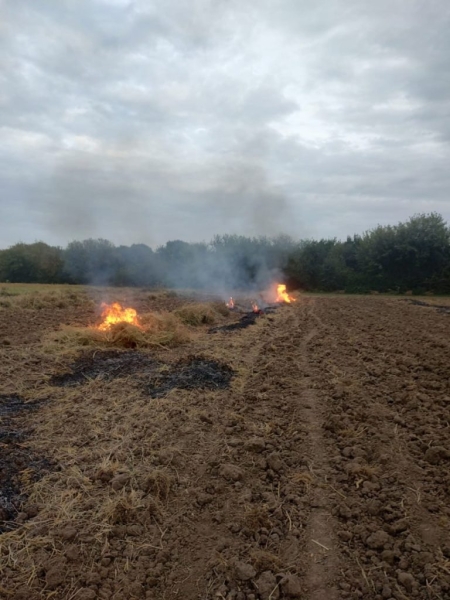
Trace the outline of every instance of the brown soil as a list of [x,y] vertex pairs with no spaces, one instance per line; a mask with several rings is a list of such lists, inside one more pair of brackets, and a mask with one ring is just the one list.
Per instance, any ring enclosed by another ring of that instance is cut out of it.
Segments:
[[[36,410],[14,414],[14,427],[29,432],[20,447],[31,459],[21,470],[31,473],[36,455],[53,467],[24,483],[20,468],[14,481],[21,482],[22,503],[13,530],[0,535],[0,598],[74,600],[101,599],[266,600],[301,598],[305,600],[450,598],[450,316],[439,309],[386,298],[307,298],[256,319],[252,327],[208,335],[208,326],[197,327],[188,345],[172,349],[80,353],[77,363],[71,355],[49,353],[40,341],[43,333],[61,323],[89,323],[77,309],[28,316],[27,326],[11,321],[12,308],[0,313],[12,344],[0,348],[1,395],[42,402]],[[74,376],[68,385],[51,377]],[[175,310],[182,301],[168,298]],[[26,332],[27,345],[16,340]]]

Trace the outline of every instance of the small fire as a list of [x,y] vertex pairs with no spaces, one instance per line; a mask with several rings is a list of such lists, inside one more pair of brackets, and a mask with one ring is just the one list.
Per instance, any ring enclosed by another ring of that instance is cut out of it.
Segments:
[[295,298],[294,298],[287,293],[285,284],[278,284],[277,287],[277,293],[276,302],[280,302],[288,303],[295,302]]
[[98,330],[106,331],[113,325],[119,323],[128,323],[140,327],[136,310],[132,308],[124,308],[118,303],[116,302],[112,304],[101,303],[102,311],[101,315],[104,321],[98,326]]
[[234,309],[235,305],[235,303],[232,297],[231,296],[229,300],[226,304],[226,306],[230,309]]
[[260,311],[260,309],[258,305],[254,300],[252,303],[252,311],[255,313],[259,313]]

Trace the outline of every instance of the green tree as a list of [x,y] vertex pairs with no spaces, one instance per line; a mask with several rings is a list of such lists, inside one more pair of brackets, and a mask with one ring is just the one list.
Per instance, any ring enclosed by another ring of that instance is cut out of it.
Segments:
[[19,243],[7,249],[0,252],[0,279],[4,281],[31,283],[57,283],[65,281],[63,270],[63,264],[62,252],[60,248],[50,246],[42,242],[37,242],[32,244]]
[[113,283],[117,272],[120,267],[120,261],[117,255],[115,247],[110,241],[102,239],[88,239],[83,241],[74,241],[70,243],[64,253],[65,265],[65,270],[70,278],[75,283],[101,285]]

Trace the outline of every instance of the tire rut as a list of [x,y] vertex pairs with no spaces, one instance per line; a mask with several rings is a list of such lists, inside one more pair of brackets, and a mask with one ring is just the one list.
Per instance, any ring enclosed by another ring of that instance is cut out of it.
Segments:
[[319,327],[324,325],[314,312],[314,300],[306,306],[306,313],[305,317],[307,321],[314,320],[316,324],[301,339],[299,346],[299,365],[304,374],[309,376],[301,379],[301,389],[298,401],[301,408],[301,413],[307,425],[309,437],[310,469],[313,478],[316,482],[312,487],[310,503],[312,509],[306,529],[306,547],[309,565],[306,583],[310,600],[336,599],[338,597],[334,584],[338,561],[337,552],[337,543],[332,522],[331,508],[327,493],[327,485],[330,475],[330,467],[323,433],[324,411],[319,395],[311,381],[311,374],[309,370],[309,345],[319,333]]
[[[330,451],[326,446],[323,431],[325,409],[315,388],[316,384],[310,364],[310,346],[317,336],[323,324],[315,315],[314,300],[308,299],[294,309],[280,315],[267,343],[261,347],[261,356],[255,356],[256,363],[262,361],[262,368],[255,367],[255,372],[246,385],[246,394],[254,393],[264,381],[271,381],[267,396],[260,397],[255,412],[261,415],[270,415],[280,429],[280,434],[271,454],[286,455],[293,440],[295,448],[295,460],[291,455],[291,464],[279,478],[276,473],[273,482],[277,485],[282,507],[290,522],[277,551],[284,563],[291,564],[291,571],[298,579],[298,583],[302,590],[302,597],[311,600],[334,599],[338,597],[335,586],[335,580],[339,562],[336,538],[333,529],[332,506],[328,497],[329,490],[330,466],[327,458]],[[300,486],[302,492],[298,510],[290,508],[291,491],[295,489],[293,482],[297,481],[297,494]],[[268,354],[276,354],[268,359]]]

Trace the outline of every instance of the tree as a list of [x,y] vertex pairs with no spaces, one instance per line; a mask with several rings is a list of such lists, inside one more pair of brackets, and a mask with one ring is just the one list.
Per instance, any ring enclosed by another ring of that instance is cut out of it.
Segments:
[[9,248],[0,252],[0,279],[4,281],[31,283],[59,283],[65,281],[63,270],[63,264],[62,252],[60,248],[50,246],[42,242],[37,242],[32,244],[19,243]]
[[262,290],[275,281],[284,279],[289,284],[303,289],[330,291],[341,289],[352,292],[386,291],[390,290],[423,292],[429,290],[450,294],[450,231],[442,216],[436,213],[415,215],[405,222],[392,226],[378,226],[360,236],[347,237],[345,241],[330,239],[294,241],[288,236],[279,236],[275,238],[228,235],[215,236],[210,243],[189,243],[179,240],[169,241],[155,251],[144,244],[117,247],[106,239],[92,239],[71,242],[65,250],[39,242],[32,244],[17,244],[0,252],[0,279],[4,281],[54,283],[67,281],[71,283],[148,286],[163,285],[181,288],[203,288],[230,294],[235,289]]
[[88,239],[80,242],[76,241],[71,242],[67,247],[64,254],[65,264],[65,269],[68,275],[74,283],[101,285],[110,284],[114,282],[115,275],[120,266],[114,244],[104,239]]

